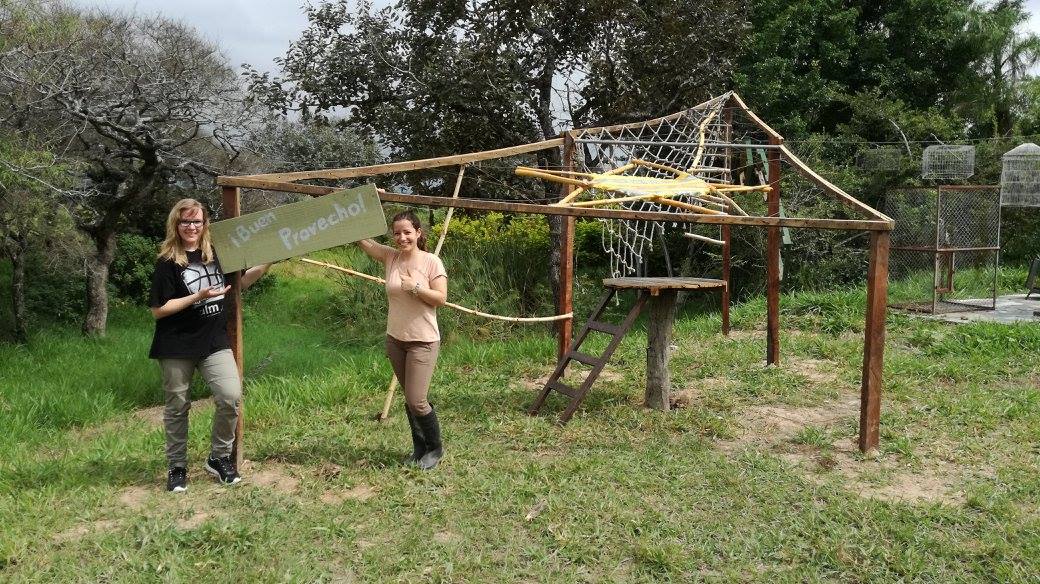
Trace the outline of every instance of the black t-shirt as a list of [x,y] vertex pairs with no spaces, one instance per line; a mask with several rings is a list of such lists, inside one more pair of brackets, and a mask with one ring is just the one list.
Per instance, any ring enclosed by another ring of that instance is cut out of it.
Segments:
[[[196,359],[205,357],[217,351],[230,347],[226,330],[227,322],[224,295],[199,301],[181,311],[157,320],[149,357],[154,359],[173,358]],[[150,307],[162,307],[168,300],[189,296],[204,288],[226,285],[224,276],[217,260],[203,265],[201,250],[187,253],[188,266],[183,267],[170,260],[161,259],[157,262],[153,276],[150,298]]]

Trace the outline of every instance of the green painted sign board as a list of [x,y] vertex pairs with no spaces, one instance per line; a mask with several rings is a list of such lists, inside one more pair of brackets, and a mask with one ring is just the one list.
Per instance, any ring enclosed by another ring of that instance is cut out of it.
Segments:
[[222,268],[227,273],[261,264],[281,260],[383,234],[387,231],[385,216],[375,186],[370,184],[352,189],[339,191],[323,196],[213,223],[210,227],[211,238]]

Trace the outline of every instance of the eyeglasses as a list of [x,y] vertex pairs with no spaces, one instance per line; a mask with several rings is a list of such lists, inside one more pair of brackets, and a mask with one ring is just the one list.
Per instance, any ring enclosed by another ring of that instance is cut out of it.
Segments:
[[181,227],[189,227],[202,228],[205,222],[201,220],[179,220],[177,224]]

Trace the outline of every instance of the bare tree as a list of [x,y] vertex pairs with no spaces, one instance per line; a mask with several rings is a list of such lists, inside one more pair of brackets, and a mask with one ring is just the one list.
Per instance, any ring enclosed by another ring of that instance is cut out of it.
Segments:
[[244,105],[238,79],[216,47],[182,24],[162,18],[75,10],[54,3],[12,9],[10,3],[0,3],[0,34],[5,40],[0,53],[0,93],[7,96],[2,123],[19,131],[46,135],[52,150],[60,157],[76,160],[81,168],[76,187],[64,192],[77,227],[90,237],[95,249],[86,266],[88,303],[82,330],[88,335],[105,335],[108,307],[106,284],[118,234],[125,228],[136,206],[168,187],[200,185],[200,179],[217,174],[235,158],[249,111]]

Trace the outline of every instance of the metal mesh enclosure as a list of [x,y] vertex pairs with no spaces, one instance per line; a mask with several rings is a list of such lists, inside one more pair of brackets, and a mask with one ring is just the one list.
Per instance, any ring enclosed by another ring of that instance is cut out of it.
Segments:
[[943,186],[932,188],[902,188],[888,191],[884,212],[896,221],[891,244],[889,306],[917,312],[942,313],[995,308],[1000,239],[1000,202],[998,189],[994,186]]
[[1002,206],[1040,207],[1040,147],[1032,143],[1025,143],[1005,153],[1002,158],[1001,191],[1001,202]]
[[956,180],[970,178],[975,173],[975,147],[970,145],[935,145],[924,148],[922,160],[922,178],[936,180]]

